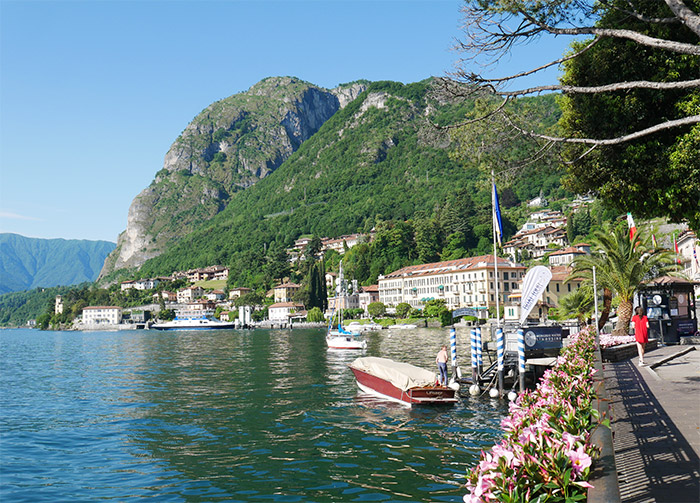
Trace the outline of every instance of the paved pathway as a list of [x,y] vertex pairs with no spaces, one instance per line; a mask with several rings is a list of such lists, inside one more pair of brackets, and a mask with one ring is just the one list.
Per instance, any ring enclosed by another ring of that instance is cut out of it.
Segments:
[[638,367],[636,356],[633,360],[604,364],[606,387],[611,398],[613,441],[622,503],[671,502],[700,502],[700,347],[674,345],[661,347],[645,355],[648,367]]

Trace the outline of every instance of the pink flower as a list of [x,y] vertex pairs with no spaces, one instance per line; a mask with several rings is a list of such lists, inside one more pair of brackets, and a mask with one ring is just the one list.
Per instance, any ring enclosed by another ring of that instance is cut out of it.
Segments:
[[583,444],[577,450],[571,450],[566,453],[570,460],[572,464],[573,473],[578,476],[587,468],[591,466],[592,461],[590,456],[586,454]]
[[492,448],[492,452],[495,460],[499,460],[501,458],[505,458],[506,462],[506,466],[512,466],[514,459],[515,455],[514,455],[513,451],[506,448],[499,444],[497,444]]

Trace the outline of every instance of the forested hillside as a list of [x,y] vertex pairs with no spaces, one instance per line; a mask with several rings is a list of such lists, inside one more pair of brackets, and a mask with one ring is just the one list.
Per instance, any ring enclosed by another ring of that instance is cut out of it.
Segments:
[[[139,276],[153,276],[187,268],[218,264],[231,266],[232,282],[254,286],[271,255],[289,246],[302,234],[334,237],[345,233],[364,232],[390,221],[445,219],[452,221],[455,229],[464,233],[464,247],[475,252],[483,240],[490,241],[490,188],[487,168],[475,162],[451,159],[452,146],[448,135],[432,126],[427,117],[439,122],[463,115],[472,103],[439,103],[430,99],[430,80],[407,85],[393,82],[374,82],[356,99],[334,115],[273,173],[237,195],[225,210],[166,252],[143,265]],[[527,178],[513,178],[503,189],[505,206],[514,206],[542,192],[546,195],[560,195],[559,174],[548,165],[528,173]],[[538,120],[555,124],[559,115],[552,95],[515,104],[533,113],[540,113]],[[515,143],[501,152],[504,159],[514,155],[510,149],[517,149],[520,157],[528,146]],[[406,260],[419,260],[417,255]]]
[[27,290],[38,287],[51,287],[59,285],[72,285],[85,282],[91,282],[96,279],[108,254],[115,248],[115,243],[101,241],[30,238],[15,234],[0,234],[0,294],[16,291]]

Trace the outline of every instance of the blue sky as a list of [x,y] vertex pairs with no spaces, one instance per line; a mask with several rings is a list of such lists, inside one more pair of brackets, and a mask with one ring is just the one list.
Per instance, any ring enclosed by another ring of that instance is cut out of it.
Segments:
[[[460,56],[451,49],[460,33],[459,0],[392,0],[240,1],[92,0],[74,1],[0,0],[0,231],[42,238],[97,239],[112,241],[126,228],[128,208],[133,198],[153,180],[170,145],[190,121],[211,102],[245,90],[267,76],[295,76],[325,88],[360,79],[412,82],[448,73]],[[495,72],[505,74],[560,57],[567,41],[550,39],[539,42],[498,63]]]

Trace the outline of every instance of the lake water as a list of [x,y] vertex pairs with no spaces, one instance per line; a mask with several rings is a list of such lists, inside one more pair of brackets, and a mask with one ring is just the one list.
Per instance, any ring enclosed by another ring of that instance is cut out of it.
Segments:
[[[360,394],[348,365],[359,353],[326,350],[323,330],[278,330],[183,332],[132,331],[116,332],[45,332],[21,329],[0,331],[0,502],[117,501],[234,502],[263,501],[300,502],[352,501],[462,501],[465,472],[474,465],[480,452],[500,437],[499,422],[507,407],[502,402],[464,396],[455,407],[409,408]],[[391,334],[388,330],[367,335],[369,345],[363,355],[389,357],[435,370],[434,358],[441,344],[448,343],[448,329],[421,329]],[[457,334],[460,353],[468,352],[466,332]]]

